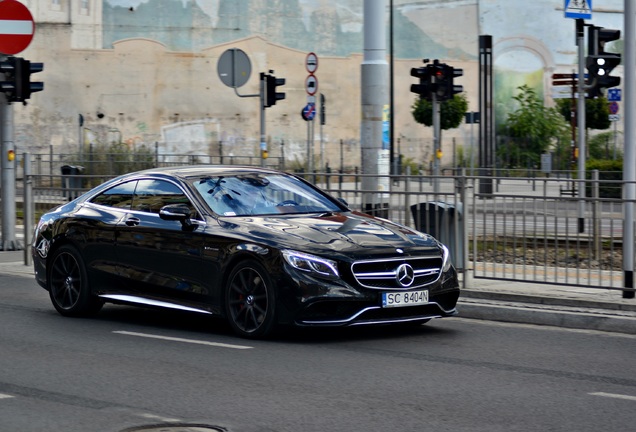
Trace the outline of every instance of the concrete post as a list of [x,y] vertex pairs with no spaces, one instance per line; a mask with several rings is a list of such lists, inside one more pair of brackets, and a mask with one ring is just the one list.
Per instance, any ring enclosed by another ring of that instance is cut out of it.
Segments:
[[20,248],[16,240],[15,225],[16,225],[15,178],[15,153],[13,123],[13,106],[8,102],[4,93],[0,93],[0,115],[2,142],[2,154],[0,155],[2,176],[2,250],[19,250]]
[[368,211],[376,208],[380,201],[380,193],[372,193],[379,190],[379,162],[382,158],[382,131],[383,107],[388,103],[388,66],[386,58],[386,0],[364,0],[364,48],[363,61],[361,67],[361,109],[362,113],[361,126],[362,188],[364,192],[362,198],[363,211]]

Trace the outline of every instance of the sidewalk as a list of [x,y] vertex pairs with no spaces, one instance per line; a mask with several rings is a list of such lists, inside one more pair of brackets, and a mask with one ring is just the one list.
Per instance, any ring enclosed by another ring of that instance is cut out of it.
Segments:
[[[529,283],[488,279],[473,279],[469,284],[469,288],[463,289],[458,306],[459,317],[476,319],[553,326],[589,330],[594,330],[632,334],[636,335],[636,299],[623,299],[621,290],[615,290]],[[33,267],[24,265],[24,251],[0,251],[0,274],[34,278]]]
[[32,265],[29,266],[25,265],[24,250],[20,250],[18,251],[0,251],[0,275],[8,275],[29,277],[34,278],[34,270]]

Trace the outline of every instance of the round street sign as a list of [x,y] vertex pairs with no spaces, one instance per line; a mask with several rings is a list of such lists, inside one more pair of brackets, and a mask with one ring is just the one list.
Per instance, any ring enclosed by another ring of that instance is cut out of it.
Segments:
[[306,68],[309,73],[312,74],[317,70],[318,66],[318,58],[316,54],[312,52],[311,51],[308,55],[307,53],[306,62]]
[[251,63],[246,53],[238,48],[233,48],[225,51],[219,59],[217,66],[217,71],[220,79],[226,86],[235,88],[243,86],[249,79],[251,72]]
[[316,113],[315,104],[309,103],[301,110],[301,116],[304,120],[309,121],[313,120],[315,117]]
[[610,114],[617,114],[619,111],[619,107],[618,103],[614,101],[615,102],[610,102],[609,107]]
[[312,96],[315,95],[318,89],[318,81],[316,77],[312,74],[310,74],[306,79],[306,90],[307,94]]
[[35,29],[33,18],[29,10],[21,3],[15,0],[2,0],[0,3],[0,53],[8,55],[12,55],[17,54],[26,49],[32,40]]

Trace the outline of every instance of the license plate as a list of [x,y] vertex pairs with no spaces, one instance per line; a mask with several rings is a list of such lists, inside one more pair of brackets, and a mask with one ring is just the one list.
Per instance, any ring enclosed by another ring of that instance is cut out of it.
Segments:
[[428,303],[429,294],[428,290],[420,290],[422,291],[400,292],[382,292],[382,308],[397,307],[414,306]]

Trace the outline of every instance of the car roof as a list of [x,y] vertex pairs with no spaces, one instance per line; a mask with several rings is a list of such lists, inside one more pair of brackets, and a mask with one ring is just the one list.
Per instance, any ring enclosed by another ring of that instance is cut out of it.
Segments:
[[230,175],[250,173],[275,174],[285,174],[277,170],[265,168],[250,166],[222,165],[186,165],[188,166],[166,167],[154,168],[128,174],[126,177],[141,175],[169,175],[179,177],[184,179],[201,177],[215,175]]
[[226,165],[183,165],[185,166],[161,167],[132,172],[120,175],[105,182],[88,191],[88,193],[82,196],[84,200],[88,199],[93,196],[114,185],[119,183],[148,176],[154,177],[175,178],[185,181],[189,179],[223,175],[228,176],[244,174],[253,174],[257,173],[266,174],[287,174],[281,171],[272,169],[250,166]]

